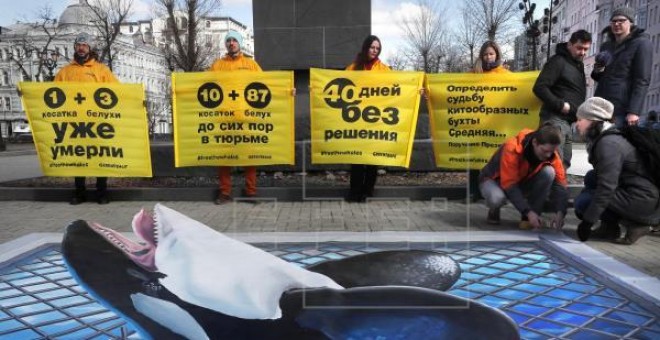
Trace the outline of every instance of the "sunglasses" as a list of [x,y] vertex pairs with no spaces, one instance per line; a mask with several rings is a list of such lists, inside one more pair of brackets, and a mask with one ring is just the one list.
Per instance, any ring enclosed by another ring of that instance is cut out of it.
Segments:
[[629,20],[627,19],[613,19],[609,22],[612,24],[623,23]]

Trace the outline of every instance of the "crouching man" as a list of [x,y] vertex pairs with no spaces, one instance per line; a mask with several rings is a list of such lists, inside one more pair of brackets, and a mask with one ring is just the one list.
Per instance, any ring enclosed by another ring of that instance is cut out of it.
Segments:
[[[622,135],[621,131],[610,122],[613,116],[614,104],[600,97],[591,97],[578,108],[576,128],[580,136],[586,140],[589,161],[595,169],[585,174],[585,189],[574,199],[575,213],[582,221],[578,226],[577,233],[580,240],[585,241],[591,236],[609,239],[617,243],[630,245],[650,232],[650,226],[657,223],[660,212],[660,195],[658,187],[652,180],[652,174],[643,161],[641,153]],[[625,237],[620,237],[620,223],[628,228]],[[598,220],[602,221],[599,228],[592,232],[591,228]]]
[[545,123],[537,130],[525,129],[519,132],[517,136],[507,140],[494,154],[490,160],[481,171],[479,188],[489,209],[488,213],[487,222],[491,224],[500,224],[500,208],[509,200],[521,214],[520,229],[540,228],[542,224],[541,216],[545,203],[549,199],[552,207],[556,213],[551,222],[551,227],[559,229],[563,227],[568,198],[567,182],[562,160],[558,153],[558,148],[561,143],[561,134],[558,128]]

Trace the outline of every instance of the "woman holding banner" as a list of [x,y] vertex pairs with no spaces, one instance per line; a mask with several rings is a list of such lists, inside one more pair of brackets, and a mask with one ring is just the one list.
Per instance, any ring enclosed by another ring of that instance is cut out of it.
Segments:
[[[350,192],[346,199],[348,202],[365,202],[367,197],[373,196],[374,189],[377,177],[377,166],[373,165],[356,164],[352,164],[350,174]],[[348,66],[345,70],[366,71],[391,71],[390,67],[380,61],[379,57],[382,45],[379,38],[374,35],[369,35],[364,41],[361,49],[353,63]]]
[[[499,46],[493,41],[487,41],[480,47],[479,57],[474,66],[473,73],[495,74],[511,72],[503,64],[503,63]],[[476,202],[478,200],[482,198],[479,188],[479,175],[480,169],[469,169],[468,173],[469,191],[469,196],[468,201]],[[496,224],[494,220],[489,222]]]
[[473,71],[475,73],[507,73],[511,72],[503,64],[503,63],[499,46],[493,41],[487,41],[481,46],[479,54],[479,59],[475,63]]

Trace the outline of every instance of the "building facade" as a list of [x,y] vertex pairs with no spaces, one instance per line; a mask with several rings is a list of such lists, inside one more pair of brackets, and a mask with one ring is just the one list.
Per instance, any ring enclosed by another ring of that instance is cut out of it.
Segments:
[[[19,23],[4,27],[0,32],[0,131],[3,137],[9,139],[18,131],[25,131],[27,124],[27,117],[22,107],[16,84],[22,81],[48,81],[62,67],[73,60],[73,41],[79,33],[86,32],[96,36],[97,30],[92,24],[93,16],[90,9],[82,1],[68,6],[56,20],[37,23]],[[120,27],[120,32],[112,46],[113,60],[111,67],[113,72],[122,83],[140,83],[144,85],[147,112],[150,132],[156,134],[172,133],[172,119],[170,71],[161,49],[168,43],[165,33],[166,27],[164,18],[123,23]],[[226,52],[223,39],[229,29],[236,30],[244,36],[244,52],[253,56],[254,40],[247,26],[229,17],[206,17],[202,20],[203,26],[200,44],[211,48],[215,53],[214,57],[222,55]],[[181,15],[177,21],[182,28],[185,24],[185,16]]]
[[[610,18],[614,9],[621,7],[629,7],[634,8],[636,12],[635,23],[638,27],[643,28],[650,37],[653,47],[653,61],[651,81],[644,106],[644,112],[660,112],[660,0],[561,0],[553,7],[553,14],[557,15],[558,21],[554,24],[551,32],[540,37],[541,45],[546,45],[549,37],[551,41],[551,55],[553,54],[556,44],[568,41],[572,33],[580,29],[584,29],[592,33],[593,39],[592,47],[584,61],[587,78],[587,97],[593,96],[596,84],[588,75],[592,72],[595,60],[595,56],[606,38],[603,32],[609,25]],[[547,46],[539,57],[541,66],[546,60]],[[515,60],[524,60],[524,56],[518,54],[525,52],[516,50]]]

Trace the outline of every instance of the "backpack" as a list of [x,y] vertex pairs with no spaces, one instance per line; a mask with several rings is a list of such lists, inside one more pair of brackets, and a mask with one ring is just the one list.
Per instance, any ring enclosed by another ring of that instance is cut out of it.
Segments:
[[660,130],[636,126],[626,126],[618,130],[638,151],[650,175],[651,179],[656,185],[660,185]]

